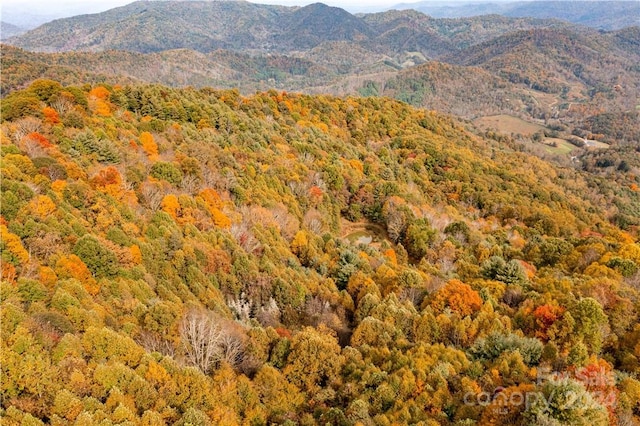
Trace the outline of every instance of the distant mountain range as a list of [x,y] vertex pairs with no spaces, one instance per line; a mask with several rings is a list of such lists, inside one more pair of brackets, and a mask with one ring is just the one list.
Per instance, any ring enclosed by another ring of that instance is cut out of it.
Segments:
[[513,19],[496,17],[436,20],[416,11],[393,11],[355,16],[342,9],[318,3],[300,8],[254,4],[246,2],[136,2],[129,5],[96,14],[56,20],[8,41],[11,44],[29,50],[42,52],[123,50],[145,53],[182,48],[191,49],[205,53],[220,49],[240,50],[244,52],[293,52],[315,48],[323,43],[343,41],[356,43],[366,49],[387,54],[417,50],[427,57],[433,57],[480,42],[485,41],[514,30],[547,27],[562,27],[567,25],[559,21],[528,18]]
[[24,32],[28,31],[53,20],[75,16],[101,12],[115,7],[125,5],[132,0],[93,0],[89,1],[79,0],[64,0],[47,3],[45,8],[36,0],[6,0],[2,2],[2,21],[9,23],[20,28]]
[[13,24],[2,21],[0,21],[0,40],[2,40],[16,36],[25,33],[27,30]]
[[[86,82],[154,82],[176,87],[191,86],[238,87],[243,94],[272,88],[311,93],[374,95],[394,97],[417,106],[430,108],[472,119],[485,115],[508,113],[529,120],[559,120],[569,127],[584,127],[587,121],[606,113],[608,123],[619,121],[620,114],[637,114],[640,93],[640,26],[613,31],[598,30],[551,19],[515,18],[493,15],[464,18],[433,18],[412,9],[353,15],[342,9],[318,3],[303,7],[261,5],[244,2],[138,2],[102,13],[57,20],[7,41],[25,50],[4,46],[2,58],[3,76],[2,95],[25,86],[42,75],[65,83]],[[639,123],[621,137],[631,141],[640,131]],[[619,8],[618,2],[606,2]]]
[[[456,18],[495,14],[510,17],[529,17],[546,19],[553,18],[598,29],[613,30],[640,24],[640,4],[636,1],[599,0],[593,1],[570,0],[566,1],[529,1],[472,0],[455,2],[439,1],[428,1],[401,3],[389,8],[399,10],[414,9],[436,18]],[[20,4],[3,4],[2,20],[26,31],[53,20],[73,16],[95,13],[126,4],[127,0],[94,0],[90,2],[62,2],[52,5],[43,10],[34,8],[27,2]],[[352,12],[373,13],[385,10],[381,6],[345,5],[344,8]],[[5,38],[15,35],[7,32]],[[216,0],[205,0],[211,2]]]
[[423,1],[416,3],[404,3],[394,7],[400,9],[414,9],[436,18],[456,18],[495,14],[510,17],[532,17],[545,19],[554,18],[599,29],[614,30],[630,26],[640,25],[640,2],[636,1],[538,1],[516,2],[483,2],[461,3]]

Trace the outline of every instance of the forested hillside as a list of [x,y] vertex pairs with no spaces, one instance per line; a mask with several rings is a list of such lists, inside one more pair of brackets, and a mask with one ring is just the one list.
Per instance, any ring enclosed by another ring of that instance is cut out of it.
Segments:
[[540,29],[515,31],[442,57],[442,61],[449,64],[433,62],[406,68],[393,75],[372,76],[360,84],[359,93],[366,95],[386,95],[420,106],[436,109],[464,117],[473,118],[504,113],[517,116],[527,120],[568,129],[569,133],[601,140],[613,145],[638,145],[640,138],[640,68],[636,65],[640,59],[640,27],[631,27],[617,32],[601,33],[563,29]]
[[4,39],[22,34],[27,31],[19,27],[3,21],[0,21],[0,39]]
[[6,71],[1,94],[25,87],[37,77],[53,78],[66,84],[143,81],[173,86],[238,88],[243,95],[270,89],[343,95],[388,96],[405,102],[474,120],[503,113],[545,127],[548,135],[560,136],[561,153],[568,161],[572,135],[613,145],[637,145],[640,128],[638,112],[640,93],[640,27],[634,26],[607,32],[548,19],[512,18],[494,15],[455,19],[435,19],[414,10],[394,10],[372,14],[352,15],[342,9],[319,4],[295,8],[238,2],[137,2],[99,14],[82,16],[55,21],[7,42],[35,52],[3,45],[2,66]]
[[510,138],[488,132],[484,138],[467,132],[459,121],[386,98],[346,98],[292,94],[273,90],[243,97],[237,90],[179,89],[143,84],[64,86],[53,80],[38,80],[2,99],[1,148],[2,172],[1,407],[2,424],[222,424],[441,425],[534,424],[579,425],[632,424],[640,419],[640,272],[638,168],[614,158],[608,166],[609,176],[557,167],[519,151]]
[[308,50],[326,43],[341,41],[365,48],[370,51],[395,56],[410,51],[418,51],[428,57],[434,57],[503,35],[511,31],[538,28],[564,28],[572,25],[560,21],[525,18],[508,18],[497,16],[483,16],[461,19],[435,19],[415,11],[392,11],[361,15],[353,15],[340,8],[317,3],[301,7],[289,7],[234,1],[139,1],[104,12],[56,20],[6,41],[14,46],[40,52],[123,50],[144,53],[157,52],[174,49],[189,49],[204,53],[222,49],[258,53],[289,53]]

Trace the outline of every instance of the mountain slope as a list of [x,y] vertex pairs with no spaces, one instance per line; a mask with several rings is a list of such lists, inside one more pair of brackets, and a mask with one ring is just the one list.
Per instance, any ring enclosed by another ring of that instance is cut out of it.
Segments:
[[101,13],[57,20],[42,26],[17,39],[16,45],[32,50],[41,51],[96,50],[116,49],[136,51],[144,53],[179,48],[189,48],[203,52],[229,47],[260,48],[265,41],[264,30],[272,31],[280,15],[290,9],[277,6],[258,5],[246,2],[153,2],[137,2]]
[[373,75],[360,91],[361,95],[372,95],[387,96],[404,101],[413,105],[444,112],[462,117],[473,118],[485,115],[491,115],[510,112],[525,111],[527,107],[535,103],[534,99],[528,91],[519,88],[506,80],[477,67],[467,67],[435,62],[428,63],[401,70],[390,78],[385,76],[377,78]]
[[12,91],[21,88],[39,78],[51,78],[67,83],[116,81],[141,81],[162,83],[171,86],[198,86],[237,87],[246,92],[251,92],[261,88],[282,86],[289,90],[297,89],[301,90],[307,85],[329,80],[335,77],[339,63],[328,69],[303,58],[276,55],[262,56],[254,56],[222,50],[213,51],[207,54],[184,49],[145,54],[121,51],[93,52],[69,52],[61,54],[48,54],[28,52],[11,46],[3,45],[2,66],[5,72],[1,92],[3,96]]
[[[619,32],[602,34],[588,31],[577,32],[558,29],[540,29],[515,32],[469,48],[460,54],[448,56],[442,59],[456,64],[478,66],[513,83],[556,96],[557,101],[547,113],[572,119],[605,113],[623,114],[635,111],[640,97],[640,70],[636,65],[640,57],[636,48],[638,41],[638,28],[630,28]],[[624,137],[625,142],[633,142],[633,137]]]
[[275,27],[270,30],[274,32],[273,37],[278,45],[286,45],[295,50],[304,50],[312,48],[324,42],[339,41],[357,41],[367,39],[373,35],[371,30],[362,20],[340,8],[327,6],[321,3],[316,3],[295,10],[283,19],[280,24],[284,29],[280,35]]
[[519,18],[481,17],[462,20],[434,20],[418,12],[395,11],[359,16],[352,15],[341,9],[318,3],[299,8],[252,4],[248,2],[203,2],[181,1],[153,2],[134,3],[102,13],[53,21],[10,41],[13,45],[34,51],[49,52],[75,50],[96,51],[116,49],[146,53],[172,49],[187,48],[205,53],[217,49],[231,49],[247,51],[289,52],[313,48],[325,42],[345,41],[357,43],[368,49],[379,53],[396,54],[408,51],[419,51],[427,57],[432,57],[488,39],[512,30],[563,25],[558,22]]
[[[322,41],[314,37],[315,47],[286,54],[248,54],[225,50],[204,53],[183,49],[144,54],[131,52],[77,53],[38,55],[6,47],[3,63],[33,62],[16,66],[5,78],[3,93],[30,81],[43,72],[67,82],[83,81],[72,77],[80,71],[91,81],[105,81],[106,74],[176,86],[197,86],[238,87],[244,94],[272,87],[312,93],[359,94],[391,96],[418,106],[427,107],[473,119],[483,115],[507,114],[544,123],[549,120],[581,136],[593,133],[609,143],[633,143],[640,126],[627,118],[634,113],[640,94],[640,72],[636,65],[640,58],[640,29],[635,27],[607,33],[581,28],[555,27],[521,30],[498,35],[513,22],[508,18],[481,18],[465,21],[435,20],[415,12],[390,12],[386,14],[366,15],[363,19],[370,31],[381,34],[372,41]],[[349,19],[343,10],[315,5],[303,10],[307,13],[334,13]],[[445,66],[429,60],[429,53],[457,67]],[[470,34],[476,34],[477,43],[465,48],[471,41]],[[519,24],[526,26],[531,22],[522,19]],[[621,130],[614,123],[626,123]],[[65,66],[69,78],[63,77]],[[426,63],[430,65],[411,68]]]
[[5,40],[5,39],[19,35],[27,31],[27,30],[7,22],[0,21],[0,40]]
[[[65,84],[78,84],[83,81],[94,83],[107,81],[114,78],[113,66],[106,63],[93,55],[86,62],[70,54],[57,55],[33,53],[4,44],[0,46],[3,52],[0,59],[3,72],[0,94],[4,97],[15,90],[23,89],[31,84],[35,80],[43,78],[55,79]],[[118,80],[125,82],[131,82],[137,79],[125,77],[125,73],[117,72]],[[132,55],[120,52],[120,55],[112,55],[109,62],[114,61],[119,57]],[[105,74],[100,74],[99,64],[105,65]]]
[[[513,31],[537,28],[564,28],[569,25],[556,20],[545,20],[530,18],[508,18],[495,15],[482,16],[460,19],[434,19],[417,11],[407,10],[403,11],[390,11],[379,13],[363,15],[363,20],[373,28],[382,40],[389,40],[381,46],[393,46],[393,42],[398,43],[417,37],[428,37],[425,44],[416,44],[420,47],[414,50],[430,52],[426,56],[435,57],[447,52],[451,52],[490,40]],[[391,35],[398,31],[401,36],[396,38]],[[404,33],[410,34],[408,38]]]
[[[290,94],[273,90],[242,98],[236,90],[174,89],[158,85],[88,85],[67,88],[54,81],[41,80],[3,99],[1,131],[2,215],[0,222],[2,257],[1,340],[3,423],[45,423],[244,424],[356,424],[375,419],[382,423],[491,423],[523,421],[577,423],[588,415],[594,425],[636,420],[639,324],[638,172],[627,171],[615,182],[569,168],[560,168],[518,151],[509,142],[482,138],[468,132],[457,121],[386,98],[344,98]],[[578,396],[589,403],[584,413],[557,403],[553,410],[521,405],[506,413],[492,404],[470,404],[496,388],[503,392],[547,392],[560,399]],[[563,377],[540,380],[538,372],[553,369]],[[609,405],[609,397],[630,401],[630,405]],[[588,387],[596,373],[603,385]]]

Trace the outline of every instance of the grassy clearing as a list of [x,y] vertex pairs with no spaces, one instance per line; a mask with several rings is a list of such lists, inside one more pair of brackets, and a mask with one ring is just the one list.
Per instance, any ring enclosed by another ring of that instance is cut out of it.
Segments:
[[541,92],[533,90],[527,90],[527,94],[533,97],[538,104],[545,107],[550,108],[559,102],[558,96],[553,94]]
[[567,141],[563,139],[557,138],[545,138],[542,143],[546,145],[545,150],[550,153],[563,155],[568,154],[577,147]]
[[529,136],[541,130],[544,130],[544,126],[537,124],[528,122],[517,117],[504,114],[499,115],[482,117],[475,120],[475,124],[484,129],[494,129],[501,133],[510,134],[520,134]]

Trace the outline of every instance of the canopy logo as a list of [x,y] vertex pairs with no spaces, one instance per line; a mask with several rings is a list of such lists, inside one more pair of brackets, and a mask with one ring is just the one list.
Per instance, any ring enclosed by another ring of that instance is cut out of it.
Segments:
[[532,410],[545,412],[574,410],[579,411],[604,408],[611,410],[617,406],[617,392],[612,372],[599,365],[592,365],[569,372],[556,372],[549,369],[541,368],[537,370],[536,385],[518,386],[510,388],[496,387],[493,391],[469,392],[464,395],[463,401],[465,405],[491,406],[499,412],[507,413],[515,410]]

